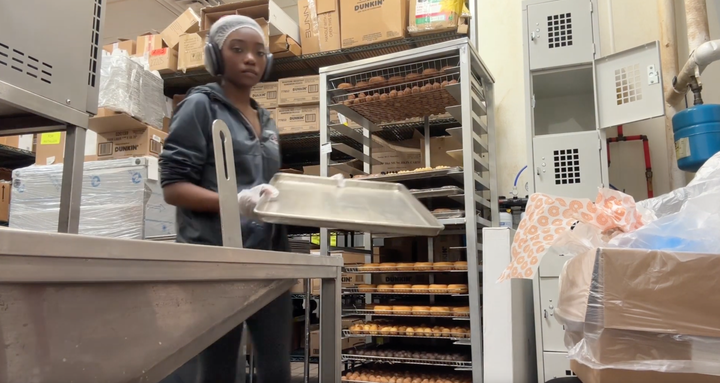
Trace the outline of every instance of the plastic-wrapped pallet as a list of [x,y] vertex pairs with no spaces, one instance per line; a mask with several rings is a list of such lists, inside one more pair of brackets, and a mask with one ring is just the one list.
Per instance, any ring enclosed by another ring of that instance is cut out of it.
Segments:
[[[175,208],[165,203],[158,177],[157,159],[144,157],[115,160],[85,162],[84,167],[80,213],[79,233],[85,235],[135,239],[142,239],[154,236],[175,234]],[[63,164],[43,166],[33,166],[13,171],[13,181],[10,212],[11,228],[50,232],[56,232],[59,212],[60,195]]]
[[165,112],[165,98],[163,92],[163,81],[157,74],[144,69],[142,65],[131,58],[123,51],[116,51],[111,54],[104,55],[102,59],[99,98],[99,107],[126,113],[149,125],[161,129]]

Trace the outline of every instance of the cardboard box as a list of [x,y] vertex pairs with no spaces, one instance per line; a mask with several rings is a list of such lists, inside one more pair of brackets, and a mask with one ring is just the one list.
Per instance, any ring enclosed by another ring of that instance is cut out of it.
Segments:
[[277,108],[278,104],[278,82],[264,82],[258,84],[251,89],[251,97],[262,107],[266,109],[272,109]]
[[340,31],[340,8],[337,0],[298,0],[298,6],[301,38],[302,54],[306,55],[315,53],[339,50],[342,46]]
[[705,375],[686,373],[665,373],[653,371],[619,370],[621,369],[594,369],[578,362],[575,359],[570,361],[572,370],[583,383],[664,383],[692,382],[693,383],[716,383],[720,382],[720,377],[716,376]]
[[319,87],[319,75],[310,75],[312,76],[291,77],[278,80],[278,106],[292,106],[318,104],[320,100]]
[[[566,337],[577,343],[582,340],[582,353],[604,366],[615,367],[639,362],[649,366],[654,361],[661,363],[673,361],[687,365],[691,361],[700,365],[717,362],[720,345],[720,324],[716,319],[720,312],[720,287],[713,276],[720,267],[720,258],[715,254],[699,254],[627,249],[609,249],[601,248],[575,256],[567,262],[561,277],[563,281],[555,314],[566,323]],[[584,382],[615,383],[618,376],[629,377],[623,381],[642,382],[677,382],[659,372],[634,372],[619,370],[596,371],[577,363],[577,374]],[[709,382],[720,382],[720,377],[701,377]],[[680,381],[706,382],[700,378]],[[699,290],[704,294],[692,294]]]
[[0,181],[0,221],[7,222],[9,217],[10,201],[11,192],[12,188],[12,183],[7,181]]
[[453,0],[410,0],[409,19],[409,23],[408,30],[411,35],[420,35],[424,34],[445,32],[457,29],[459,19],[462,12],[463,5],[463,1]]
[[8,181],[12,180],[12,169],[4,168],[0,168],[0,180],[3,180]]
[[284,12],[282,8],[272,0],[243,0],[212,7],[206,7],[202,9],[202,30],[209,30],[212,24],[224,16],[235,14],[247,16],[256,19],[264,19],[268,24],[268,36],[287,35],[295,41],[300,41],[300,34],[298,26],[292,18]]
[[124,113],[118,113],[105,108],[99,108],[96,117],[90,118],[88,128],[90,130],[97,133],[104,133],[118,131],[144,129],[147,125],[140,121]]
[[[430,139],[430,163],[431,167],[444,166],[448,166],[453,167],[458,166],[462,166],[462,162],[453,157],[448,154],[448,151],[453,150],[462,149],[462,143],[452,137],[446,136],[441,137],[434,137]],[[425,165],[425,153],[424,146],[425,140],[420,138],[421,161]]]
[[161,33],[162,38],[166,45],[170,48],[176,49],[179,44],[180,35],[187,33],[192,33],[200,30],[200,18],[192,8],[189,8],[184,12],[166,28]]
[[[66,132],[50,132],[37,135],[37,139],[35,165],[46,165],[59,164],[64,162],[64,156]],[[86,141],[84,151],[84,162],[97,160],[96,150],[97,134],[89,130],[86,135]]]
[[162,74],[165,74],[177,72],[178,58],[178,53],[175,49],[167,48],[168,47],[154,50],[149,53],[149,69],[152,71],[157,71]]
[[[378,147],[373,149],[372,156],[378,161],[382,162],[382,165],[372,165],[372,173],[378,174],[385,172],[395,172],[405,170],[413,170],[419,168],[424,167],[424,163],[422,160],[422,155],[419,149],[417,151],[409,152],[401,152],[385,147]],[[407,140],[404,142],[397,143],[405,147],[419,148],[417,140]]]
[[142,35],[138,36],[136,40],[136,56],[141,56],[154,50],[159,49],[164,47],[164,43],[160,34],[155,34],[149,33]]
[[182,34],[179,39],[179,46],[177,68],[180,71],[185,72],[189,70],[200,69],[204,69],[204,48],[207,35],[207,32],[203,31],[204,32],[199,32]]
[[302,49],[299,43],[290,37],[286,35],[280,35],[276,36],[270,36],[268,39],[270,52],[273,53],[274,58],[298,57],[302,55]]
[[0,137],[0,145],[10,146],[11,147],[29,151],[33,151],[33,134],[25,134],[27,135],[6,136]]
[[281,107],[277,109],[276,116],[277,114],[276,122],[280,135],[289,134],[313,132],[319,132],[319,106],[296,106],[294,107]]
[[[316,357],[320,355],[320,329],[311,331],[310,336],[310,356]],[[346,338],[342,339],[341,344],[341,349],[343,350],[359,346],[365,344],[365,338]]]
[[111,53],[117,50],[122,50],[127,51],[130,56],[135,55],[136,51],[136,42],[133,40],[123,39],[119,39],[116,43],[108,44],[103,46],[103,50]]
[[342,48],[348,48],[400,39],[406,37],[406,28],[408,24],[408,7],[407,0],[386,0],[378,1],[356,0],[340,0],[340,23],[342,42]]
[[161,153],[164,142],[167,137],[167,133],[152,127],[147,126],[140,129],[132,129],[102,133],[98,133],[97,148],[97,154],[99,159],[117,159],[133,157],[149,156],[153,156],[157,157]]

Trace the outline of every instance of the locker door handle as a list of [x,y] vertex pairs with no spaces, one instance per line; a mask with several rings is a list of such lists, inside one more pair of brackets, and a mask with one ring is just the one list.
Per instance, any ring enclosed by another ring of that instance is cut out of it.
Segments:
[[541,175],[540,167],[536,167],[536,175],[539,176]]
[[539,38],[539,33],[537,32],[532,32],[530,36],[531,41],[537,41],[535,40]]

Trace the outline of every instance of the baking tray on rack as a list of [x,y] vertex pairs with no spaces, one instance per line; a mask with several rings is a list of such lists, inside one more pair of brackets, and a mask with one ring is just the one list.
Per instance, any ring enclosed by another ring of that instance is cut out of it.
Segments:
[[450,168],[438,169],[415,171],[403,173],[397,173],[381,175],[372,175],[361,179],[365,181],[400,182],[405,181],[420,179],[443,177],[447,176],[450,177],[456,177],[457,180],[462,181],[463,171],[463,167],[452,167]]
[[332,178],[279,173],[274,176],[270,184],[279,190],[279,194],[276,198],[262,197],[254,212],[265,222],[279,224],[336,229],[352,231],[421,236],[436,236],[445,228],[422,203],[412,196],[405,186],[393,183],[361,181],[349,179],[340,181]]
[[429,365],[432,366],[442,366],[460,368],[468,368],[472,367],[472,361],[458,361],[436,360],[423,359],[405,358],[383,357],[363,355],[346,354],[342,354],[342,361],[376,362],[377,363],[402,364]]
[[418,199],[425,199],[441,197],[448,197],[456,195],[459,195],[464,193],[463,189],[456,186],[444,186],[444,187],[425,189],[410,189],[410,193]]

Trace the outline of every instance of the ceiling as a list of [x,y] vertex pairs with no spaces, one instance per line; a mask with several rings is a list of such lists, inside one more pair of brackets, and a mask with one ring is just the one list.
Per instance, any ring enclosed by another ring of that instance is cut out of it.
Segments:
[[[166,27],[179,15],[189,7],[197,9],[222,3],[231,3],[243,0],[107,0],[107,11],[104,23],[103,38],[103,44],[108,44],[116,41],[120,38],[127,38],[132,39],[141,34],[154,30],[161,31]],[[297,22],[298,17],[297,0],[273,0],[290,16]]]

